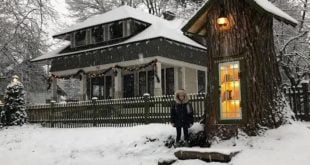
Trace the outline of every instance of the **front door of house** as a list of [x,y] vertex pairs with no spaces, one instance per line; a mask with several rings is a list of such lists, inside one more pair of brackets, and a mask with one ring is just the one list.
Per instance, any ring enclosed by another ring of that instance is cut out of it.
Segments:
[[128,97],[134,97],[134,74],[126,74],[128,75],[124,75],[123,80],[123,97],[127,98]]

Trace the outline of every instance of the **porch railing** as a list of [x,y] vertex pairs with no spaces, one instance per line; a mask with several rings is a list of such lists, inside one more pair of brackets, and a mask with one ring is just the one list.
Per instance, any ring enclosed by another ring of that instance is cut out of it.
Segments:
[[[58,104],[53,103],[49,104],[30,106],[27,107],[28,115],[30,123],[39,123],[46,127],[58,127],[62,128],[85,127],[98,127],[131,126],[152,123],[170,123],[170,109],[174,102],[174,96],[159,96],[161,97],[152,96],[150,97],[141,97],[117,99],[87,101],[74,103]],[[206,100],[206,96],[203,94],[193,94],[189,95],[191,104],[193,105],[195,121],[199,121],[201,116],[204,114]]]

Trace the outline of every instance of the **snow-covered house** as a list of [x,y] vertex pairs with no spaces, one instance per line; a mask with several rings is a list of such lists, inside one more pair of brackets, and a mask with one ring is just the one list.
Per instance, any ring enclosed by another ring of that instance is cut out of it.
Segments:
[[86,100],[93,97],[99,97],[99,99],[141,96],[145,93],[149,93],[152,95],[167,95],[174,94],[175,89],[184,88],[190,93],[204,92],[206,84],[206,48],[202,45],[184,35],[181,29],[184,22],[181,20],[166,20],[127,6],[123,6],[103,14],[94,16],[80,23],[74,25],[54,35],[54,38],[66,40],[67,44],[60,48],[32,60],[33,62],[46,61],[51,61],[52,87],[55,87],[59,78],[80,78],[80,96],[81,100]]

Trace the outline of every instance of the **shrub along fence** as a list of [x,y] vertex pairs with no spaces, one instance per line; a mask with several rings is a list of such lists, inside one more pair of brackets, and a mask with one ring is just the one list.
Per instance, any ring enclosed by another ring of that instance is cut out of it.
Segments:
[[[162,96],[158,97],[154,96],[147,96],[145,97],[126,98],[118,99],[96,100],[81,102],[61,104],[55,103],[40,105],[28,106],[27,111],[30,123],[39,123],[46,127],[74,128],[75,127],[110,127],[131,126],[152,123],[170,123],[170,109],[174,102],[174,96]],[[206,101],[206,96],[203,94],[192,94],[194,95],[189,95],[191,104],[193,105],[195,121],[199,121],[204,112]]]
[[289,101],[290,106],[294,112],[297,119],[300,120],[310,121],[310,103],[309,105],[310,100],[310,96],[309,83],[302,83],[302,85],[300,86],[295,87],[285,88],[285,93]]

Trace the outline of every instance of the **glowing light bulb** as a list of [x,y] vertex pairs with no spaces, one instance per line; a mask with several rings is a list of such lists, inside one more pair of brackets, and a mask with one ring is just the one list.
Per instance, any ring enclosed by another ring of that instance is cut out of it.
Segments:
[[217,19],[217,24],[219,24],[221,26],[227,26],[229,22],[228,18],[226,17],[221,17]]

